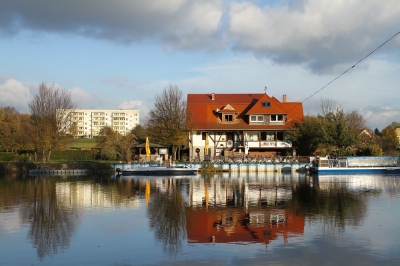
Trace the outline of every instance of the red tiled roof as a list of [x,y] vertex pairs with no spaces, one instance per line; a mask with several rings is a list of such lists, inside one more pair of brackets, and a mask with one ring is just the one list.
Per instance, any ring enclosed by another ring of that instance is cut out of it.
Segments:
[[[193,125],[194,128],[202,130],[281,130],[286,129],[294,123],[303,119],[303,107],[301,102],[281,102],[275,98],[262,93],[254,94],[214,94],[214,101],[211,94],[188,94],[187,101],[188,111],[191,112]],[[247,121],[250,114],[280,114],[287,115],[287,120],[286,125],[249,125]],[[237,114],[238,118],[236,121],[229,123],[222,123],[218,113],[228,113]],[[266,108],[262,106],[262,102],[269,102],[271,103],[271,107]],[[223,109],[228,105],[235,110],[229,110]]]

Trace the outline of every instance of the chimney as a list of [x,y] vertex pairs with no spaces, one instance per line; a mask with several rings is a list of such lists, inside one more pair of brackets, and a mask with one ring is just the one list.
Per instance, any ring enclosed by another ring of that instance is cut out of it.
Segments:
[[284,94],[283,97],[283,103],[286,103],[287,99],[286,94]]
[[215,98],[215,93],[212,93],[211,96],[211,98],[214,102]]

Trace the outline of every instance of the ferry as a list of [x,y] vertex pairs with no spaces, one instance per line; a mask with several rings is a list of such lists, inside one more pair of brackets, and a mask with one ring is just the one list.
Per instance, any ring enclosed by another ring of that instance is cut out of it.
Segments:
[[399,157],[395,156],[359,156],[343,157],[331,158],[333,157],[310,157],[311,166],[310,169],[311,173],[324,174],[400,174],[400,170]]

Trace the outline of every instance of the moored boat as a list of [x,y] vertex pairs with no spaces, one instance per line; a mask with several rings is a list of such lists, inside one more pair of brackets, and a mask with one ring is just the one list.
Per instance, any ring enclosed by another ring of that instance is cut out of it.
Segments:
[[321,174],[366,174],[400,174],[399,158],[396,156],[367,156],[363,157],[359,156],[352,156],[350,157],[341,157],[337,158],[325,157],[320,157],[312,158],[311,172]]
[[130,168],[126,169],[116,168],[116,170],[118,174],[127,175],[192,175],[196,174],[198,170],[195,168],[186,167],[172,166],[147,166],[143,167],[138,167]]

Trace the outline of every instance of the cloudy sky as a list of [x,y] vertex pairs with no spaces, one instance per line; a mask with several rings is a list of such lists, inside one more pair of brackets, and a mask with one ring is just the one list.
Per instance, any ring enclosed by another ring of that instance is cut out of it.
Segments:
[[[0,0],[0,106],[11,106],[23,113],[29,113],[28,103],[35,94],[40,83],[54,84],[69,91],[79,108],[104,109],[140,109],[142,122],[149,108],[153,108],[154,96],[171,83],[177,85],[185,95],[189,93],[263,93],[266,86],[268,95],[280,98],[286,93],[288,101],[302,101],[305,114],[315,114],[316,104],[323,99],[335,100],[345,111],[356,110],[365,117],[370,128],[382,129],[394,121],[400,121],[400,5],[398,0],[255,0],[251,1],[205,0],[198,1],[180,0],[38,0],[34,1],[16,0]],[[339,79],[335,78],[361,60],[363,60]],[[389,41],[373,53],[368,55],[386,41]]]

